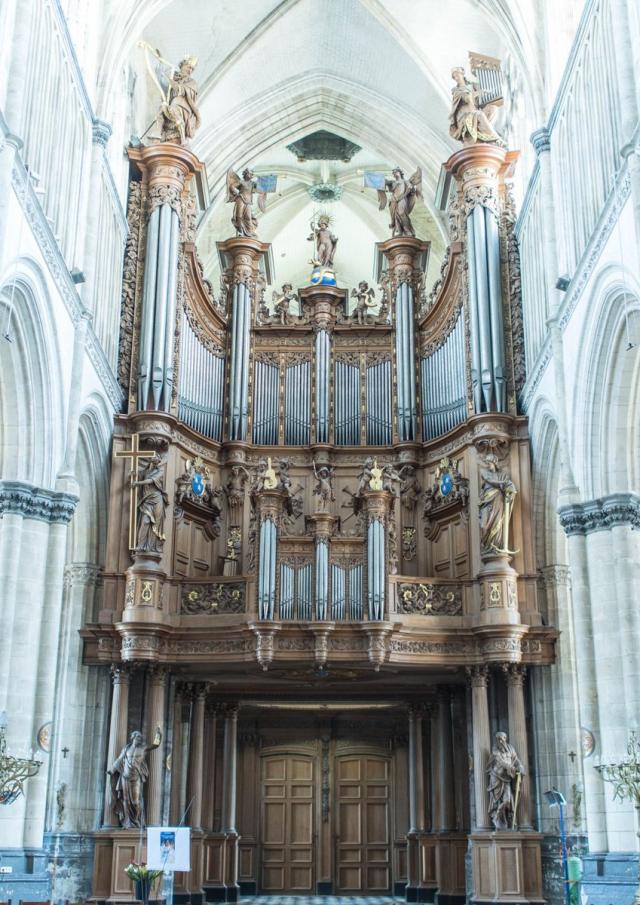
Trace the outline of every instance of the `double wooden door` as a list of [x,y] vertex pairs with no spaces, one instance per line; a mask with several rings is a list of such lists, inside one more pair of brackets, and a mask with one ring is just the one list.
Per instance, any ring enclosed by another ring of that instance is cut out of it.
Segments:
[[[348,894],[385,893],[391,889],[390,802],[391,796],[390,760],[383,756],[360,754],[336,756],[328,776],[322,777],[325,787],[321,791],[316,757],[299,754],[275,754],[262,757],[261,774],[261,890],[266,893],[314,894],[318,869],[319,839],[333,840],[335,845],[333,887],[335,891]],[[322,793],[335,803],[324,816],[332,823],[328,832],[319,833],[317,803]]]

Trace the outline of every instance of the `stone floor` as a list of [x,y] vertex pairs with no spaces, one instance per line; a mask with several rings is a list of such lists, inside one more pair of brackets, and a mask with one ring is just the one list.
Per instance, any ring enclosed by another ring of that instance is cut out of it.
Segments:
[[395,903],[404,903],[404,899],[387,896],[305,896],[276,895],[272,896],[240,897],[240,905],[395,905]]

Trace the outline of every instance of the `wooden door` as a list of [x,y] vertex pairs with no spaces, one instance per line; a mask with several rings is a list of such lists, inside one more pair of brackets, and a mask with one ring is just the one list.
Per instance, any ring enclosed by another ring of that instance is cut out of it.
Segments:
[[314,759],[303,755],[268,755],[262,758],[261,787],[261,890],[265,893],[286,892],[304,894],[313,894],[315,881],[315,792]]
[[369,755],[337,756],[335,769],[336,785],[336,836],[337,888],[339,892],[351,894],[378,893],[388,893],[391,887],[390,804],[390,761],[385,757]]

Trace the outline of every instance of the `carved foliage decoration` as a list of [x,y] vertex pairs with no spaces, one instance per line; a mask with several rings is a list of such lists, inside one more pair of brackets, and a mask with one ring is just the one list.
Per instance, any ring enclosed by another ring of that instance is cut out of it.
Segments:
[[127,215],[128,231],[124,254],[120,328],[119,339],[118,382],[126,399],[129,397],[134,329],[137,277],[141,226],[142,192],[141,183],[133,180],[129,185],[129,195]]
[[398,613],[418,615],[461,615],[463,606],[461,588],[456,587],[427,584],[407,584],[399,584],[397,608]]
[[208,614],[212,615],[229,614],[237,614],[245,612],[245,586],[240,583],[221,583],[193,586],[183,593],[181,604],[181,612],[190,615]]

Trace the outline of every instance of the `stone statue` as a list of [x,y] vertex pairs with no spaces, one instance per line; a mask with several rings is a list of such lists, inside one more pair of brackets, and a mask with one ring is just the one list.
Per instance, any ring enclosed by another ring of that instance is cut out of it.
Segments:
[[266,204],[266,192],[261,192],[257,192],[257,185],[253,171],[247,167],[243,172],[241,178],[231,168],[227,173],[226,181],[227,193],[226,202],[234,204],[232,219],[232,223],[236,231],[236,236],[257,237],[257,219],[254,214],[253,203],[253,194],[258,193],[258,208],[264,213]]
[[[157,120],[161,141],[183,145],[194,136],[201,122],[199,109],[197,105],[198,95],[198,87],[191,75],[197,64],[197,58],[188,56],[181,60],[177,67],[161,57],[158,51],[144,41],[140,41],[138,45],[144,48],[149,71],[162,96],[162,101]],[[149,53],[155,58],[155,64],[150,64]]]
[[385,180],[385,189],[378,189],[379,209],[383,210],[387,203],[387,191],[390,195],[389,204],[391,219],[389,226],[394,237],[401,236],[415,237],[415,232],[411,222],[410,215],[414,207],[416,198],[422,196],[422,179],[421,168],[417,169],[410,179],[405,179],[403,171],[397,167],[393,172],[391,180]]
[[352,316],[357,319],[358,324],[363,325],[367,324],[367,312],[369,308],[375,307],[374,299],[375,295],[373,288],[369,288],[368,282],[362,280],[358,285],[357,289],[352,289],[351,296],[357,299],[356,305]]
[[148,752],[159,747],[162,739],[161,730],[157,728],[152,745],[145,745],[141,732],[135,731],[131,734],[129,743],[124,747],[108,772],[111,784],[112,806],[123,828],[144,828],[143,784],[147,781],[149,774],[146,758]]
[[514,828],[521,778],[524,774],[524,769],[513,746],[508,743],[507,734],[503,732],[497,732],[495,736],[495,743],[488,764],[489,784],[488,788],[489,798],[489,815],[496,830],[505,830]]
[[319,508],[323,511],[328,511],[329,507],[329,503],[335,500],[332,483],[334,469],[328,466],[320,466],[318,469],[314,459],[313,464],[314,473],[317,482],[313,492],[314,496],[318,497]]
[[313,219],[310,225],[311,231],[307,241],[315,241],[316,247],[316,255],[311,263],[322,268],[333,268],[333,265],[338,239],[330,230],[330,219],[328,215],[320,215],[316,223]]
[[225,487],[228,501],[232,505],[240,505],[244,498],[244,491],[245,483],[249,476],[247,469],[243,466],[237,464],[232,466],[230,474]]
[[274,290],[272,297],[274,304],[274,313],[282,326],[287,326],[290,322],[290,310],[292,302],[297,302],[298,298],[297,294],[293,292],[292,284],[286,283],[282,285],[280,294]]
[[475,144],[479,142],[492,143],[504,147],[505,143],[495,130],[492,123],[498,112],[498,104],[487,103],[483,106],[481,102],[481,93],[476,82],[468,81],[463,67],[457,67],[452,70],[451,75],[455,83],[452,93],[452,106],[450,116],[449,132],[452,137],[466,145]]
[[509,526],[517,489],[507,472],[498,470],[499,457],[490,451],[484,458],[487,467],[481,471],[481,487],[479,505],[481,540],[482,553],[486,555],[499,554],[513,555],[515,551],[509,550]]
[[403,481],[400,475],[390,463],[385,463],[382,468],[382,489],[387,492],[394,493],[394,484]]
[[163,486],[162,461],[157,454],[142,465],[142,474],[139,479],[132,481],[132,486],[141,488],[138,501],[136,550],[140,552],[161,552],[165,538],[164,529],[165,513],[170,500]]
[[359,477],[358,485],[355,494],[352,496],[361,497],[364,492],[370,488],[370,483],[372,476],[372,470],[374,466],[374,461],[373,457],[367,457],[364,462],[362,471]]

